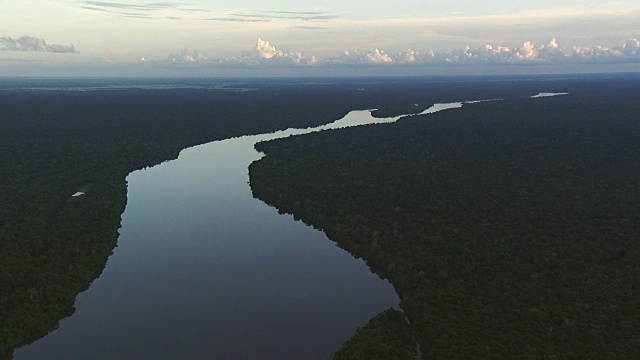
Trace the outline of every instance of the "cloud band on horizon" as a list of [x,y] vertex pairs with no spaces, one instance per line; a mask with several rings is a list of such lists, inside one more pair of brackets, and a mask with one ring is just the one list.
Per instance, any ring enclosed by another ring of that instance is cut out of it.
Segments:
[[259,38],[252,51],[245,51],[242,55],[219,59],[213,59],[199,52],[199,56],[170,56],[171,62],[195,62],[200,62],[223,65],[271,66],[295,65],[300,66],[375,65],[386,66],[401,65],[405,66],[426,65],[516,65],[539,64],[593,64],[635,62],[640,63],[640,42],[636,39],[630,39],[621,45],[610,47],[597,46],[593,48],[575,46],[567,48],[561,47],[555,38],[543,45],[538,45],[526,40],[521,46],[513,48],[489,44],[475,48],[468,47],[447,52],[438,52],[431,50],[423,52],[410,49],[399,53],[390,53],[378,48],[370,50],[346,50],[337,56],[322,58],[293,51],[287,52],[279,50],[269,41]]
[[30,36],[22,36],[16,39],[9,37],[0,37],[0,51],[10,51],[33,52],[67,53],[74,54],[79,54],[79,52],[74,45],[48,44],[42,39]]

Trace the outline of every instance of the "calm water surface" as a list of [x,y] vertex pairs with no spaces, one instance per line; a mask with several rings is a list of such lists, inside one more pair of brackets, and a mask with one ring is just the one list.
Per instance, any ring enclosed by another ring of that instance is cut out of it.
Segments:
[[[399,300],[391,284],[370,272],[365,263],[340,249],[321,232],[307,226],[253,198],[248,183],[248,165],[262,156],[253,149],[255,143],[264,140],[326,129],[397,120],[372,118],[369,111],[353,111],[340,121],[314,129],[292,129],[276,133],[223,140],[183,150],[177,160],[131,173],[128,177],[128,202],[123,216],[118,245],[101,275],[88,290],[77,297],[75,315],[61,321],[58,329],[35,343],[15,351],[15,359],[329,359],[335,351],[372,317],[390,307],[398,307]],[[462,106],[456,103],[436,105],[427,112]]]

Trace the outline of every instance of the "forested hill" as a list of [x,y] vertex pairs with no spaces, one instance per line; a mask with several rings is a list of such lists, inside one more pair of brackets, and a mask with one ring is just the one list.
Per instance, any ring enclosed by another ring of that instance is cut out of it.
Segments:
[[523,98],[472,104],[430,115],[408,117],[396,123],[330,131],[260,143],[255,147],[268,155],[249,167],[254,196],[326,232],[339,246],[366,260],[373,270],[393,282],[427,359],[508,358],[640,358],[640,241],[640,140],[640,83],[635,79],[612,81],[595,81],[564,96],[534,99]]

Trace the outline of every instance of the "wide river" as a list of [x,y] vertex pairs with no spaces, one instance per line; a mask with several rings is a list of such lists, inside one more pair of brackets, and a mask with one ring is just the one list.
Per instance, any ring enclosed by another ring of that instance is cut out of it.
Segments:
[[[248,165],[263,156],[254,150],[254,144],[260,141],[333,128],[394,121],[398,118],[374,119],[368,111],[354,111],[334,123],[313,129],[291,129],[275,133],[227,139],[183,150],[178,159],[128,174],[128,206],[123,214],[118,245],[100,277],[76,299],[76,313],[60,322],[59,328],[43,338],[14,352],[17,359],[330,359],[346,340],[378,313],[390,307],[399,307],[399,299],[391,284],[371,272],[365,263],[339,248],[322,233],[253,198],[248,182]],[[456,103],[437,105],[426,111],[431,112],[463,105]]]

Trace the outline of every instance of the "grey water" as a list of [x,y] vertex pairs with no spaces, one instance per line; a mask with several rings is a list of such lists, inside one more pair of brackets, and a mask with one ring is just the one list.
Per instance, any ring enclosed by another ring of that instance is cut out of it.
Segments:
[[[176,160],[128,174],[128,203],[122,218],[119,241],[102,274],[89,289],[77,297],[74,315],[61,321],[58,329],[32,344],[15,351],[16,359],[328,359],[361,327],[377,314],[390,307],[399,308],[399,299],[391,284],[371,272],[363,260],[357,259],[338,247],[322,233],[253,198],[248,182],[248,165],[263,155],[254,150],[254,144],[265,140],[327,129],[394,121],[400,118],[374,119],[368,111],[354,111],[336,122],[313,129],[291,129],[274,133],[228,139],[183,150]],[[435,105],[424,113],[462,106],[461,103]]]

